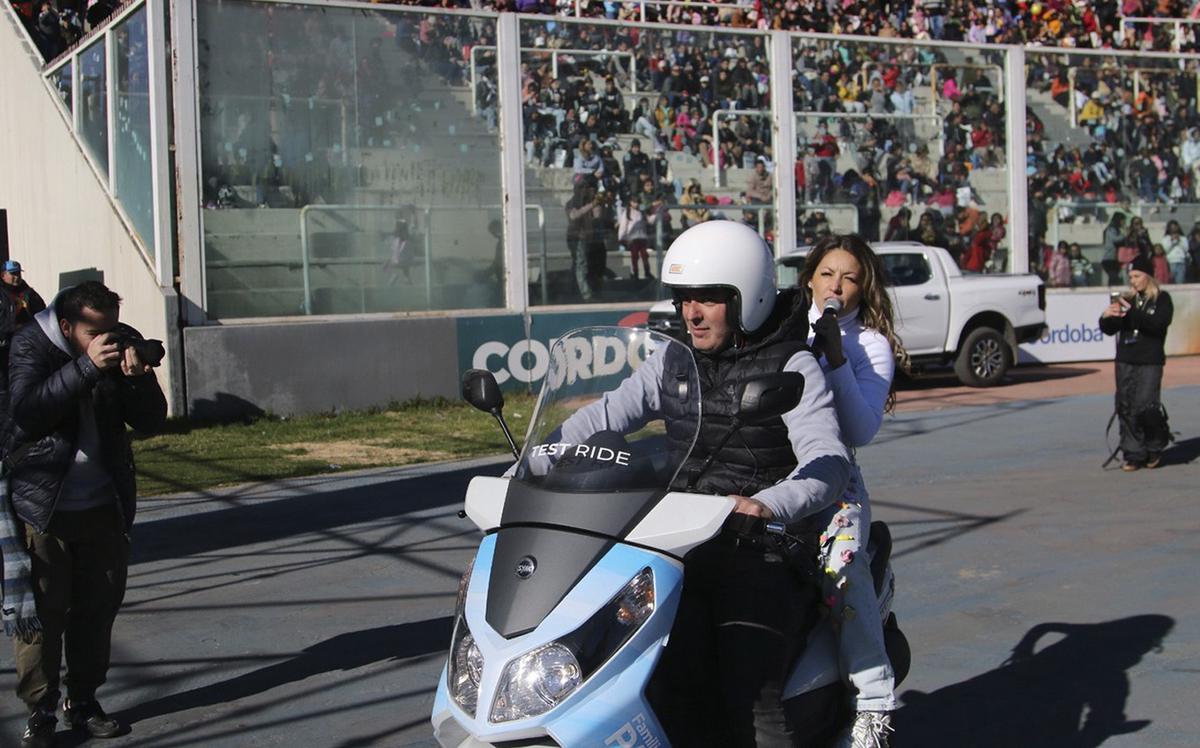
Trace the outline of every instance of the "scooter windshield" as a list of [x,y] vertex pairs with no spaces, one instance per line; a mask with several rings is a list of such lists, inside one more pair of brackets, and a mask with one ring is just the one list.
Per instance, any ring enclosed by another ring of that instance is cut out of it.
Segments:
[[580,328],[564,334],[550,347],[550,363],[514,479],[555,492],[607,492],[668,490],[693,446],[700,421],[700,392],[697,369],[690,349],[672,338],[647,329],[604,326]]

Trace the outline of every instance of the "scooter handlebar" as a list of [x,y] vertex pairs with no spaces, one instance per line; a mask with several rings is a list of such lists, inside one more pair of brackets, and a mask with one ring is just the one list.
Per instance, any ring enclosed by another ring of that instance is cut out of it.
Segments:
[[786,537],[788,528],[783,522],[769,521],[762,517],[749,515],[735,512],[730,514],[723,524],[723,530],[740,538],[759,540],[769,537]]

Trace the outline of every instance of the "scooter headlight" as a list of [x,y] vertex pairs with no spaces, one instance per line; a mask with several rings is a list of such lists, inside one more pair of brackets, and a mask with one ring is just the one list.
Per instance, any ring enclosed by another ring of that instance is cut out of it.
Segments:
[[631,579],[611,600],[602,607],[584,624],[561,640],[576,653],[584,672],[584,679],[588,678],[606,662],[639,630],[655,609],[654,575],[650,568],[646,567]]
[[502,675],[490,718],[492,722],[505,722],[540,715],[557,705],[582,683],[582,671],[574,654],[563,644],[555,642],[532,651],[510,662]]
[[653,572],[648,566],[630,580],[616,595],[579,628],[562,638],[513,660],[505,668],[490,716],[493,723],[510,721],[543,714],[565,699],[621,648],[653,613],[655,605]]
[[453,638],[447,676],[450,694],[459,707],[473,716],[477,707],[479,687],[484,664],[483,656],[470,631],[464,618],[460,616],[457,621]]
[[464,616],[464,612],[467,592],[469,587],[475,562],[475,557],[472,557],[465,570],[460,580],[457,591],[455,611],[456,618],[460,618]]

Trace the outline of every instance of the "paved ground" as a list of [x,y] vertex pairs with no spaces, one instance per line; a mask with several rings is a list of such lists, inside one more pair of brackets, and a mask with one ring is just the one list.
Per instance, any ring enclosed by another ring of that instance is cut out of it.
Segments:
[[[960,385],[950,371],[923,375],[913,380],[903,381],[898,385],[897,411],[901,413],[941,409],[966,405],[991,405],[1028,400],[1053,399],[1085,394],[1109,394],[1113,393],[1115,380],[1113,362],[1087,362],[1042,366],[1021,366],[1010,371],[1004,386],[992,388],[973,388]],[[1172,357],[1164,371],[1164,389],[1200,383],[1200,356]]]
[[[887,420],[877,442],[860,452],[878,516],[893,525],[900,590],[895,607],[914,650],[913,672],[901,688],[900,747],[1125,746],[1194,747],[1200,730],[1194,692],[1200,665],[1200,592],[1194,567],[1200,555],[1197,457],[1200,453],[1200,380],[1193,360],[1169,364],[1166,403],[1181,438],[1161,469],[1130,474],[1099,469],[1106,453],[1103,432],[1111,407],[1111,372],[1019,372],[1016,378],[1037,380],[983,393],[943,389],[926,379],[905,390],[900,414]],[[104,703],[134,726],[111,746],[429,746],[428,711],[448,636],[455,583],[478,538],[469,523],[454,516],[470,475],[498,471],[503,462],[482,460],[462,465],[389,470],[227,490],[193,498],[144,501],[138,524],[128,600],[117,626],[114,666]],[[0,648],[0,746],[15,745],[20,726],[9,651]]]

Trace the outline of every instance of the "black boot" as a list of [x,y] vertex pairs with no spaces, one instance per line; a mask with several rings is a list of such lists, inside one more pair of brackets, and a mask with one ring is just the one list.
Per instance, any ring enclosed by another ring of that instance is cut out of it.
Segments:
[[73,700],[69,698],[64,702],[63,710],[65,723],[72,729],[83,731],[96,738],[112,738],[121,734],[123,728],[118,721],[108,716],[95,699],[83,700]]
[[51,748],[54,744],[57,721],[55,714],[51,711],[44,711],[38,708],[29,717],[26,728],[23,734],[21,744],[22,748]]

